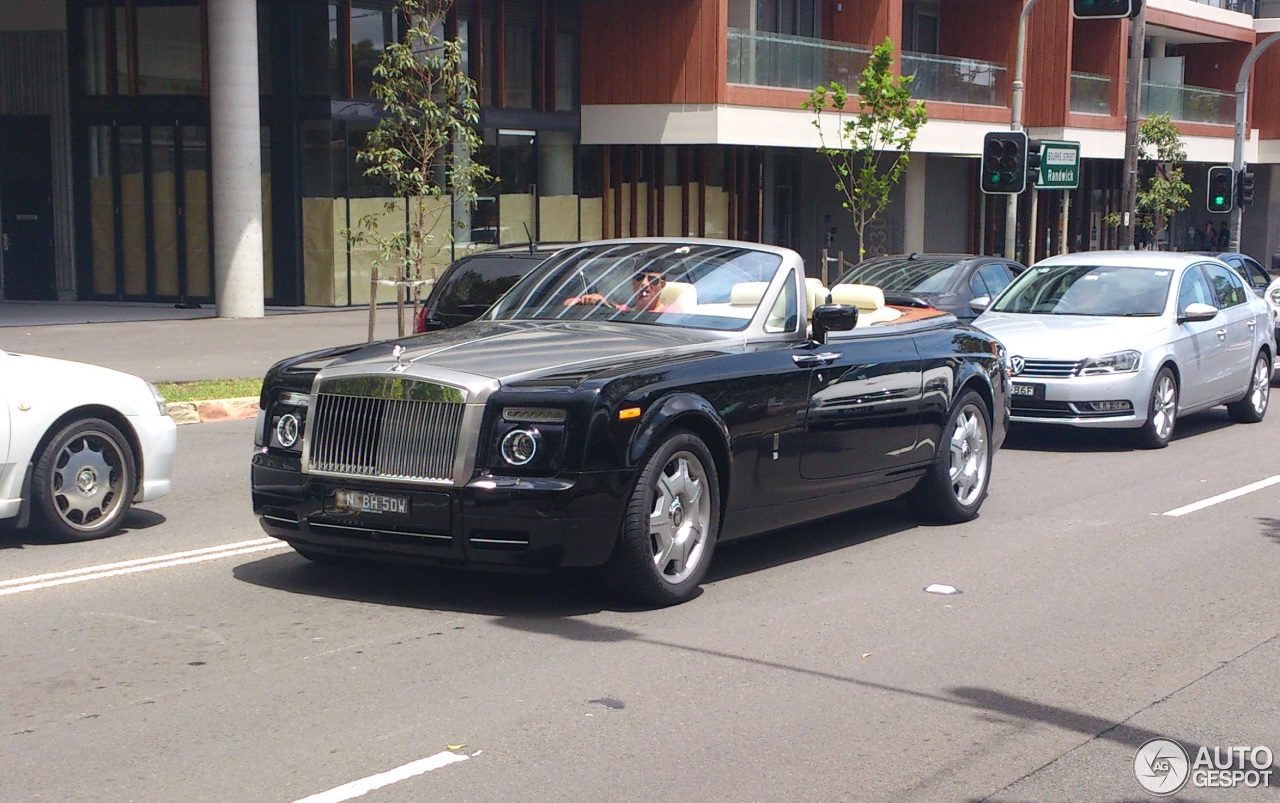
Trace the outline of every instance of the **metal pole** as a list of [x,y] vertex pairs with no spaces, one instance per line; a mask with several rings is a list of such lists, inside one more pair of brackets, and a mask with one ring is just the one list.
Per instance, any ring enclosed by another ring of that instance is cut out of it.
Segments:
[[[1237,182],[1245,166],[1244,150],[1249,76],[1254,66],[1263,53],[1280,39],[1280,33],[1272,33],[1253,48],[1242,64],[1235,88],[1236,94],[1234,145],[1232,166]],[[1240,252],[1243,207],[1234,198],[1231,216],[1229,249],[1233,252]]]
[[1146,7],[1145,2],[1131,24],[1129,61],[1127,75],[1126,120],[1126,135],[1123,180],[1123,210],[1127,219],[1121,229],[1121,247],[1130,250],[1134,248],[1136,221],[1136,200],[1138,180],[1138,139],[1141,109],[1142,68],[1145,52],[1145,23]]
[[1030,204],[1029,219],[1027,228],[1028,234],[1028,247],[1024,262],[1027,266],[1033,264],[1036,260],[1038,217],[1038,199],[1039,191],[1033,186],[1030,190]]
[[[1018,30],[1014,77],[1012,88],[1010,129],[1014,131],[1022,130],[1022,116],[1023,110],[1026,38],[1029,13],[1040,0],[1026,0],[1020,15]],[[1014,259],[1016,255],[1017,207],[1017,196],[1007,196],[1005,230],[1005,258]]]
[[1068,253],[1069,219],[1071,203],[1071,195],[1069,191],[1064,193],[1062,211],[1060,241],[1059,253],[1064,255]]

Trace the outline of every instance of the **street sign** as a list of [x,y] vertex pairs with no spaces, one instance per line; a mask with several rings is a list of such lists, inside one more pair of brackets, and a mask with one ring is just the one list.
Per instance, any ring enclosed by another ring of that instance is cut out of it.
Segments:
[[1039,178],[1035,185],[1036,189],[1049,190],[1073,190],[1079,188],[1080,174],[1080,143],[1073,141],[1059,141],[1041,140],[1041,154]]

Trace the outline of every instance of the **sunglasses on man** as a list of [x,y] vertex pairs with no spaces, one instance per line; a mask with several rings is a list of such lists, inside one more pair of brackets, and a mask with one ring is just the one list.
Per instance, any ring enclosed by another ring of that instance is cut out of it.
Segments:
[[633,276],[633,282],[640,284],[652,283],[654,284],[666,281],[661,275],[649,273],[638,273]]

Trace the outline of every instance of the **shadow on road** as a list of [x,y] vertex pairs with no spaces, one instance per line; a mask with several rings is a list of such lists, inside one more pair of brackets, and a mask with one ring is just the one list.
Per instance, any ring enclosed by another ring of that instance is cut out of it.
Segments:
[[1261,526],[1263,535],[1280,545],[1280,519],[1274,518],[1260,517],[1257,520]]
[[[1013,423],[1001,448],[1022,451],[1059,452],[1123,452],[1140,451],[1134,444],[1132,431],[1127,429],[1093,429],[1047,424]],[[1225,408],[1218,407],[1178,419],[1172,441],[1176,442],[1233,426]]]
[[[546,633],[536,620],[578,616],[605,610],[632,612],[645,609],[613,600],[591,570],[567,570],[531,575],[358,562],[343,566],[313,564],[291,551],[236,566],[232,575],[245,582],[286,592],[380,604],[515,618],[529,626],[521,628]],[[848,548],[917,526],[900,504],[890,503],[822,521],[718,546],[705,582],[723,581]],[[567,628],[556,636],[592,641],[617,640],[589,629],[580,631]]]
[[[66,543],[52,536],[39,524],[33,521],[28,528],[21,530],[15,528],[7,529],[0,527],[0,550],[13,549],[21,549],[31,546],[56,545]],[[120,537],[132,532],[150,529],[166,522],[166,517],[152,511],[131,508],[125,516],[120,530],[110,537]]]

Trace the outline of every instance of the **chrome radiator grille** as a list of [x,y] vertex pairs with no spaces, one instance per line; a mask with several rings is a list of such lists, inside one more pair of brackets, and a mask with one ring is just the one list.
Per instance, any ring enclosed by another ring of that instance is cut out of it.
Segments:
[[461,392],[444,386],[411,380],[371,378],[363,381],[337,380],[322,385],[314,400],[309,431],[309,466],[311,471],[360,477],[451,484],[465,405]]
[[1082,363],[1074,361],[1061,361],[1026,358],[1025,363],[1025,368],[1017,377],[1022,378],[1063,378],[1077,375]]

